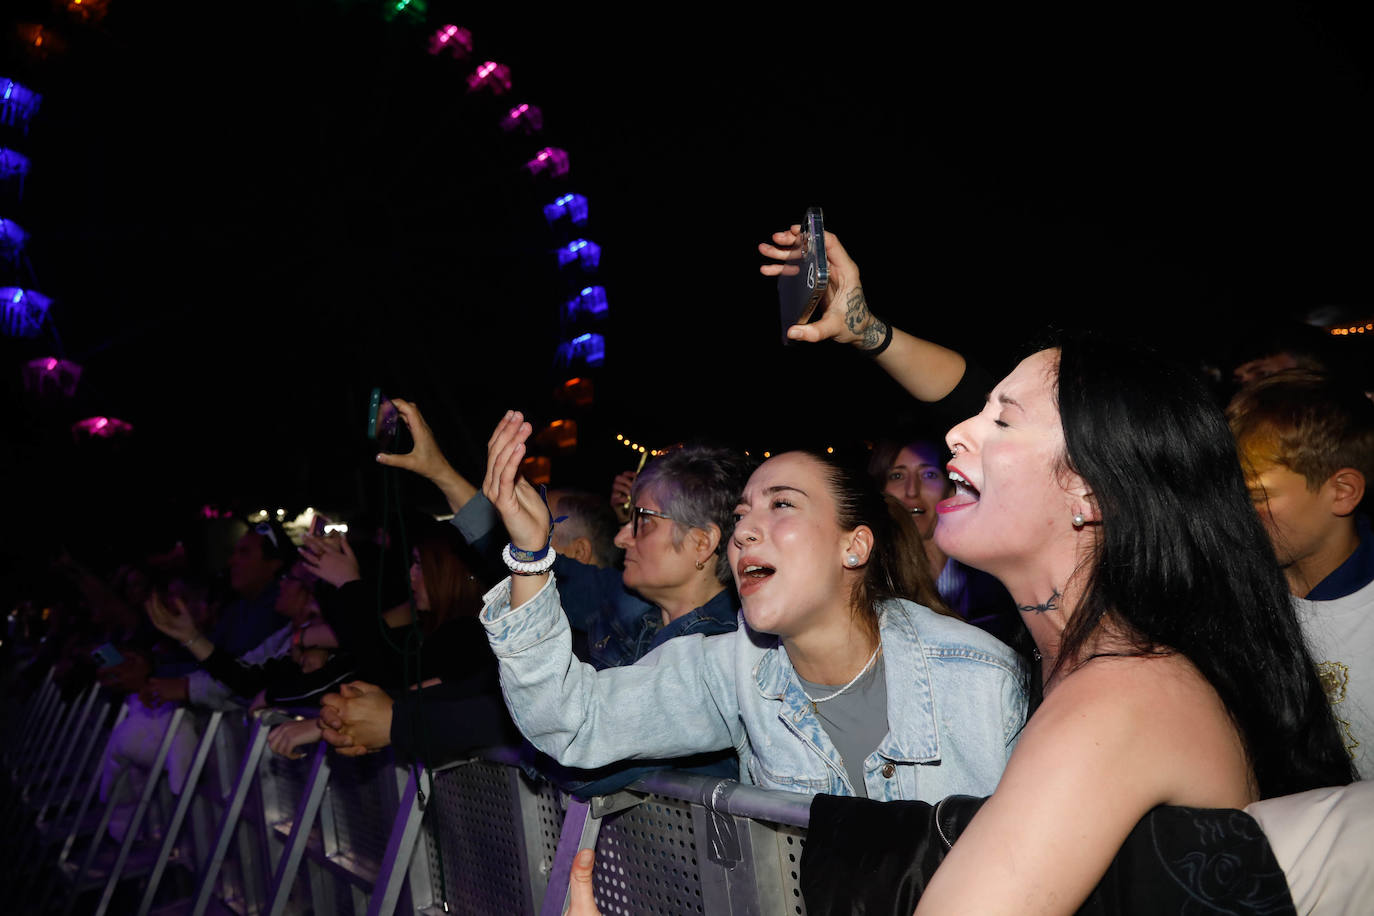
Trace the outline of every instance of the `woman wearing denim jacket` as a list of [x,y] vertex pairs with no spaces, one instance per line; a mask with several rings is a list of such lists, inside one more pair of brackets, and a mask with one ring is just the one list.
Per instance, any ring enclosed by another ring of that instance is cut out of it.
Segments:
[[515,474],[531,427],[515,412],[506,415],[491,439],[484,491],[500,512],[513,543],[507,560],[516,576],[489,592],[482,617],[501,667],[502,684],[513,718],[529,740],[567,766],[591,767],[630,757],[669,757],[733,746],[741,758],[741,780],[761,786],[795,791],[934,801],[952,793],[985,794],[993,791],[1027,713],[1023,671],[1016,655],[993,637],[903,597],[920,588],[930,601],[931,582],[892,535],[893,517],[885,501],[859,477],[818,456],[794,452],[773,458],[754,472],[741,499],[727,547],[743,608],[738,630],[715,637],[684,636],[663,645],[633,666],[597,671],[576,661],[553,577],[539,570],[548,560],[520,561],[546,547],[550,517],[537,492]]

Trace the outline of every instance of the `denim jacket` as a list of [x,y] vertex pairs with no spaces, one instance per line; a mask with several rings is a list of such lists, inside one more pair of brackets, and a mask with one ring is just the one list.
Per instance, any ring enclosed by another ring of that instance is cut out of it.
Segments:
[[[552,567],[561,584],[562,605],[572,626],[587,635],[587,659],[598,669],[632,664],[662,643],[677,636],[694,633],[713,635],[734,631],[739,602],[732,587],[727,587],[705,604],[663,626],[661,610],[624,586],[621,571],[584,564],[567,557],[557,556]],[[495,568],[504,568],[499,558],[504,534],[499,516],[489,500],[479,492],[454,516],[453,523],[466,541],[482,554],[492,556]]]
[[[567,766],[594,767],[630,757],[678,757],[732,746],[740,757],[740,781],[765,787],[808,793],[854,794],[841,759],[812,710],[779,639],[750,630],[741,617],[734,632],[716,636],[686,635],[667,641],[634,665],[598,671],[573,659],[570,634],[552,575],[541,592],[520,608],[510,608],[509,579],[487,592],[482,618],[500,665],[503,691],[518,728],[537,747]],[[1025,673],[1017,655],[989,634],[910,602],[893,601],[879,608],[888,696],[889,733],[865,762],[865,786],[870,799],[935,801],[952,794],[989,795],[995,787],[1026,717]]]

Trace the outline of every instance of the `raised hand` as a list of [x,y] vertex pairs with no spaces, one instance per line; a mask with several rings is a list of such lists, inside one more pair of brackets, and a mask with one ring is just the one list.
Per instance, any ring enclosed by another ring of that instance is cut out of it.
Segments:
[[611,490],[611,507],[618,521],[623,525],[630,520],[632,491],[634,481],[637,477],[637,471],[624,471],[617,475],[613,482]]
[[549,541],[550,523],[549,511],[539,493],[529,482],[518,476],[520,464],[526,453],[526,442],[533,429],[519,411],[509,411],[497,426],[488,443],[488,462],[482,490],[501,515],[504,524],[514,547],[530,551],[541,551]]
[[321,579],[338,587],[349,582],[360,579],[359,565],[356,556],[346,538],[338,536],[321,537],[304,535],[304,545],[299,549],[302,560],[312,573]]
[[[874,316],[869,309],[861,286],[858,268],[833,233],[825,232],[825,247],[829,276],[829,281],[821,302],[822,313],[814,322],[790,326],[787,333],[789,339],[810,342],[832,339],[839,343],[856,345],[861,349],[873,349],[881,343],[886,332],[886,325]],[[760,265],[760,271],[764,276],[775,277],[781,275],[788,249],[797,242],[801,226],[794,225],[787,230],[773,233],[772,243],[760,243],[758,247],[761,254],[778,262]]]
[[156,628],[166,635],[184,644],[200,635],[197,627],[184,602],[180,597],[172,599],[173,609],[169,609],[155,591],[145,602],[145,608],[150,619]]
[[391,402],[396,408],[409,429],[414,443],[412,450],[405,453],[379,452],[375,458],[379,463],[412,471],[428,478],[435,479],[453,470],[439,448],[433,433],[415,404],[401,399],[392,398]]

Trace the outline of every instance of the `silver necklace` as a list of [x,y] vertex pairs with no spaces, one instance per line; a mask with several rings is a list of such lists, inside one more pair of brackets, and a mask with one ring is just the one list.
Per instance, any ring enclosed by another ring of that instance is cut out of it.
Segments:
[[874,663],[881,649],[881,640],[864,666],[852,680],[830,695],[818,699],[810,696],[803,686],[802,691],[811,704],[813,713],[817,712],[817,706],[822,703],[835,698],[843,694],[853,687],[870,669]]

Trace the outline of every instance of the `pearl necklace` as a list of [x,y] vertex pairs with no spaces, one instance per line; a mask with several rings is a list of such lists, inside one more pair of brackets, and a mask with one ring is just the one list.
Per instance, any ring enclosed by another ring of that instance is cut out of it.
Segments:
[[860,671],[851,681],[830,695],[818,699],[810,696],[803,687],[802,691],[811,704],[813,713],[818,712],[817,708],[819,704],[835,698],[843,694],[853,687],[872,667],[881,649],[880,641],[873,653]]

